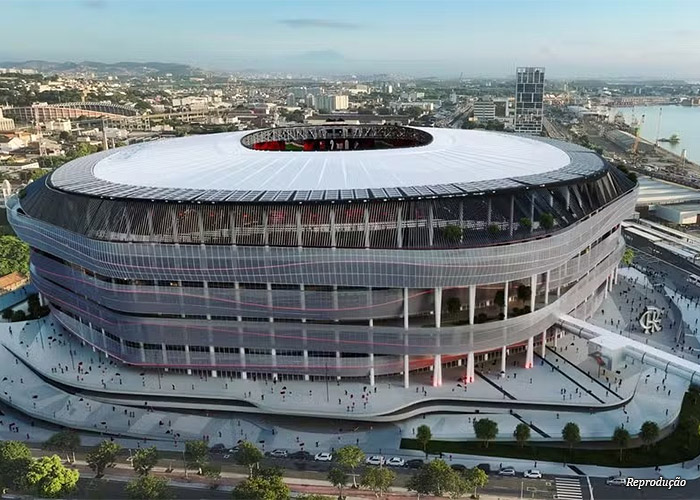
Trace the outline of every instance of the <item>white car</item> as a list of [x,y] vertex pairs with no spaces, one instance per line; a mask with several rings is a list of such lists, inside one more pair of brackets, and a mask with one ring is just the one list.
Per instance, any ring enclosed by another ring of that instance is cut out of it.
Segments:
[[375,465],[379,466],[384,465],[385,461],[384,456],[374,455],[366,458],[365,463],[368,465]]
[[626,483],[626,478],[619,476],[611,476],[606,479],[606,483],[607,485],[620,486],[624,486]]
[[542,475],[540,471],[535,469],[531,469],[527,471],[522,475],[526,478],[538,479],[542,479]]
[[505,476],[515,476],[516,472],[514,468],[512,467],[504,467],[498,471],[498,475]]
[[397,457],[391,457],[386,461],[386,465],[388,466],[397,467],[404,467],[405,465],[405,461],[403,458]]
[[280,458],[286,458],[288,455],[288,450],[276,449],[269,453],[271,457]]
[[317,461],[329,462],[332,460],[333,456],[331,453],[327,452],[319,452],[321,453],[317,453],[314,457],[314,460]]

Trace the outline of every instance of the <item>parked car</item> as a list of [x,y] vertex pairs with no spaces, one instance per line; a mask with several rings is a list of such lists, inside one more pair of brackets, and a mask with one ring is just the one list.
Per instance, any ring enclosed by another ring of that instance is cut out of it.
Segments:
[[458,472],[465,472],[467,469],[467,467],[461,464],[454,464],[450,466],[452,469]]
[[405,461],[403,458],[399,457],[391,457],[386,461],[386,465],[388,466],[397,467],[404,467],[405,465]]
[[383,456],[378,455],[374,455],[366,458],[365,463],[368,465],[375,465],[379,466],[384,464],[385,460]]
[[317,461],[329,462],[332,460],[333,456],[331,453],[327,452],[319,452],[321,453],[317,453],[314,457],[314,460]]
[[525,478],[540,479],[542,478],[542,475],[540,471],[535,469],[531,469],[526,471],[523,475]]
[[306,451],[298,451],[288,455],[288,458],[299,460],[310,460],[314,458],[314,456],[310,453]]
[[515,476],[516,472],[514,468],[512,467],[503,467],[505,468],[501,468],[498,472],[498,475],[505,476]]
[[620,486],[624,486],[626,483],[626,478],[619,476],[611,476],[606,479],[606,483],[607,485]]
[[421,459],[410,459],[412,460],[408,460],[404,463],[406,468],[416,469],[420,468],[424,465],[424,461]]
[[271,450],[270,455],[271,457],[280,458],[287,458],[288,456],[288,451],[286,450],[280,449],[276,449],[272,451]]
[[224,444],[220,443],[214,445],[209,449],[210,453],[219,454],[224,453],[226,452],[226,448]]
[[486,463],[480,463],[482,464],[478,464],[476,467],[480,469],[487,474],[490,474],[491,472],[491,468],[490,464]]

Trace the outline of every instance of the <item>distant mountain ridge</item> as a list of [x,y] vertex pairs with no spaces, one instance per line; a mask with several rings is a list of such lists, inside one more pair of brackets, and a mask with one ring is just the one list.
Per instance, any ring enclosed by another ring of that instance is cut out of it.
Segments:
[[92,61],[74,62],[70,61],[64,62],[55,62],[40,60],[29,60],[25,61],[0,62],[0,67],[5,68],[32,69],[44,73],[78,73],[87,72],[107,74],[139,75],[152,74],[162,74],[169,73],[179,76],[197,75],[202,73],[202,70],[186,64],[155,62],[127,62],[105,63]]

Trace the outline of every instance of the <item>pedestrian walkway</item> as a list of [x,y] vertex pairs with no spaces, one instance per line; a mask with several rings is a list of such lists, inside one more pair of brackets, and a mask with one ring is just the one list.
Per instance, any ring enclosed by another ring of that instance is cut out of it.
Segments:
[[583,500],[583,495],[581,481],[579,478],[565,477],[555,477],[556,498],[559,500]]

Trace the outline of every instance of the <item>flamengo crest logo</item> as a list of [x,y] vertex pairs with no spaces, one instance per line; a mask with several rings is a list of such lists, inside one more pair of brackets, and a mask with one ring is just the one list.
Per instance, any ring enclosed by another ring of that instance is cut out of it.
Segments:
[[662,312],[659,308],[652,306],[647,306],[645,312],[641,316],[639,320],[639,325],[643,328],[644,332],[649,334],[659,332],[662,330],[661,320],[662,316]]

